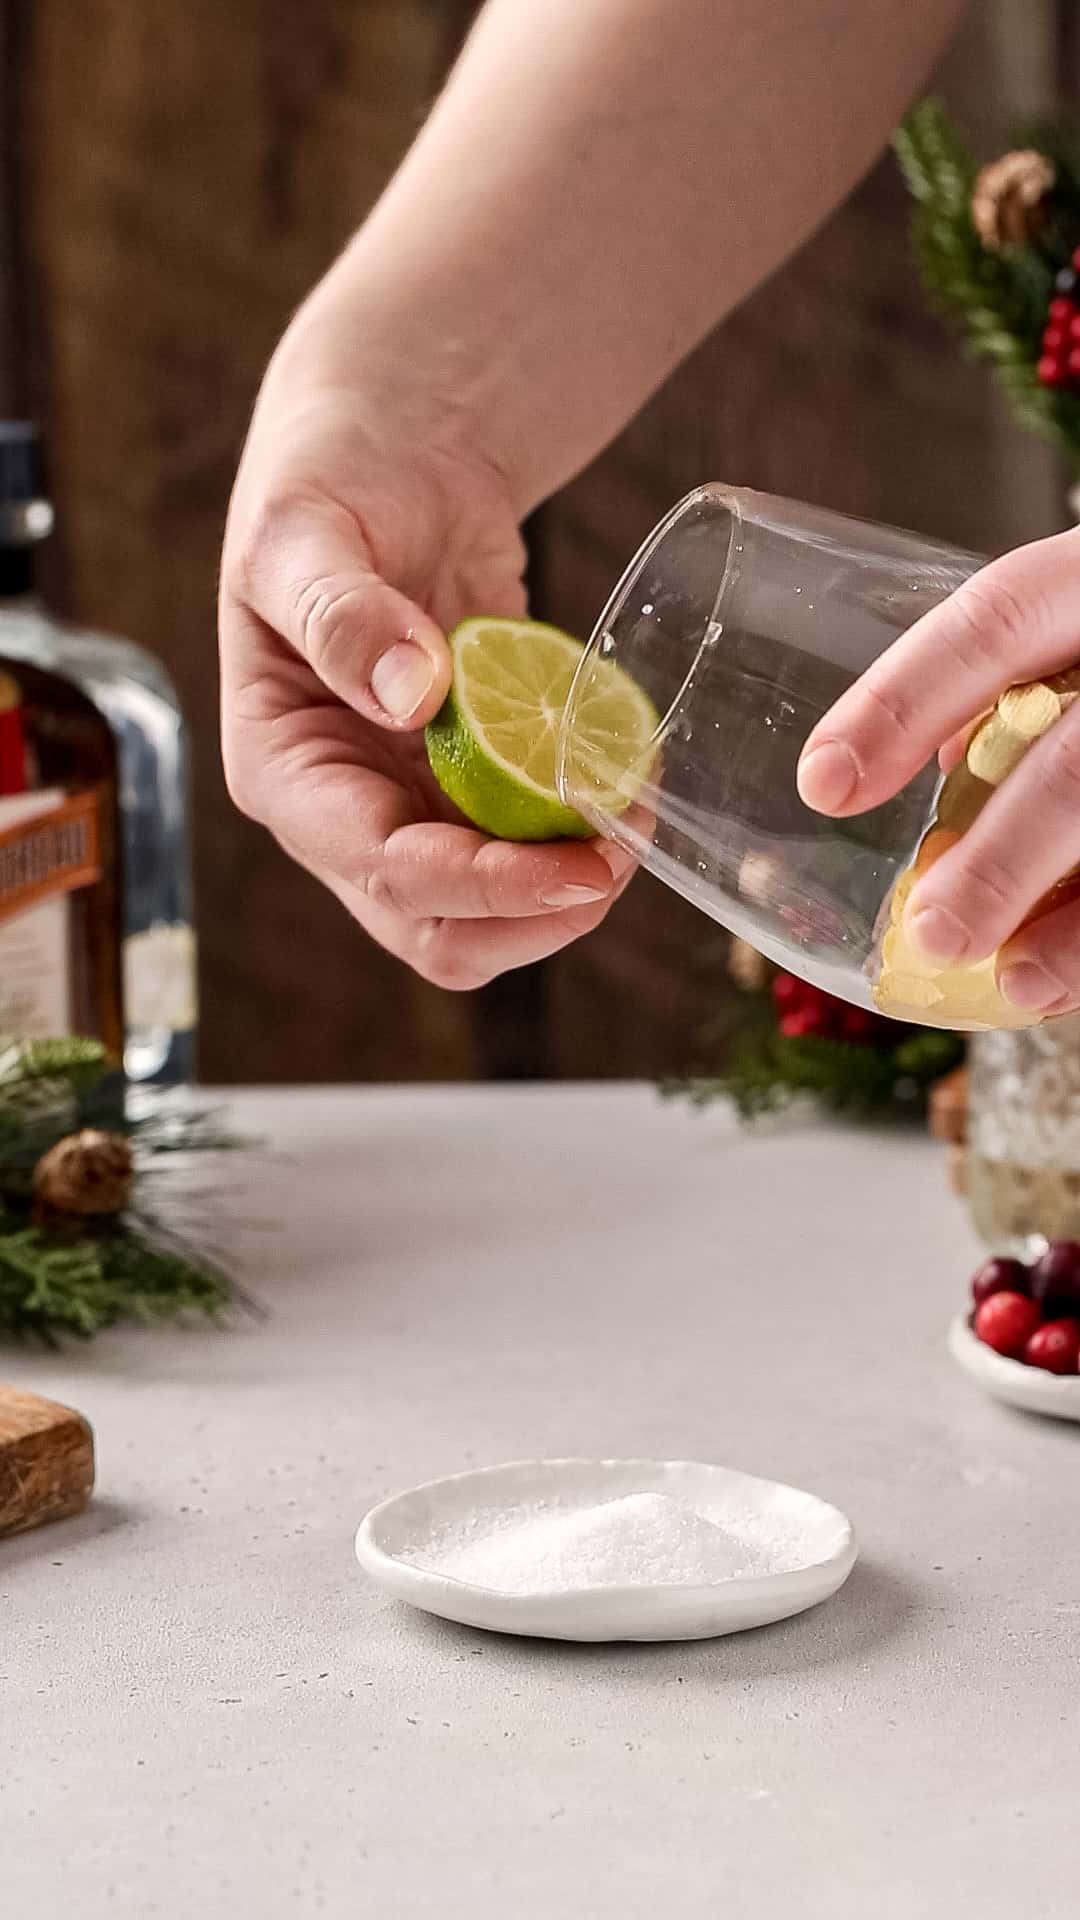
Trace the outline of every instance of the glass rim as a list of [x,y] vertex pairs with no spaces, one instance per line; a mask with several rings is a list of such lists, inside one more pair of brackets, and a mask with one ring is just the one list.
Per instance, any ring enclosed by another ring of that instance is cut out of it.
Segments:
[[692,676],[720,606],[738,569],[735,563],[736,535],[745,523],[742,504],[749,491],[709,481],[695,487],[678,500],[648,534],[624,570],[601,611],[574,671],[560,723],[556,752],[556,788],[564,804],[579,805],[570,795],[570,746],[579,689],[588,676],[606,633],[620,614],[646,566],[677,525],[695,505],[706,500],[726,510],[731,524],[731,534],[712,605],[712,614],[698,640],[683,679],[648,740],[647,747],[657,746],[666,736]]

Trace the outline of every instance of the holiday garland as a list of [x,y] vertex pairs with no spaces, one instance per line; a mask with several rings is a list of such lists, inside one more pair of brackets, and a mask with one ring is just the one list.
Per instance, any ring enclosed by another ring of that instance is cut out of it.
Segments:
[[176,1112],[163,1105],[133,1119],[124,1114],[103,1048],[83,1038],[33,1042],[0,1035],[0,1338],[36,1338],[52,1344],[65,1333],[89,1337],[120,1320],[161,1321],[196,1315],[218,1320],[240,1295],[220,1259],[192,1241],[177,1219],[176,1194],[161,1193],[158,1173],[179,1155],[228,1149],[241,1143],[220,1128],[212,1112]]
[[[703,1032],[698,1043],[705,1062],[691,1078],[668,1084],[663,1091],[703,1107],[720,1098],[733,1101],[742,1117],[751,1119],[779,1111],[802,1098],[839,1113],[923,1115],[934,1086],[963,1059],[963,1042],[953,1033],[903,1025],[843,1002],[791,975],[773,968],[747,943],[735,939],[729,950],[728,970],[738,990],[737,998]],[[710,1057],[721,1063],[710,1072],[707,1062]]]
[[907,117],[895,139],[896,152],[914,203],[912,234],[916,259],[931,300],[961,333],[971,354],[990,362],[1021,423],[1055,445],[1080,475],[1080,153],[1069,136],[1043,130],[1009,152],[980,168],[939,101],[924,101]]

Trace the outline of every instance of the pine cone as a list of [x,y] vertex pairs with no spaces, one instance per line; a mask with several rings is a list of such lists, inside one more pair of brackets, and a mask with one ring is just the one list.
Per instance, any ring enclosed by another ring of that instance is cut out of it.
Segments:
[[1052,163],[1036,150],[1026,149],[1009,153],[981,169],[977,177],[971,203],[971,216],[980,240],[988,250],[998,251],[1005,246],[1025,246],[1035,238],[1045,223],[1045,199],[1056,183],[1056,172]]
[[59,1215],[78,1216],[109,1215],[121,1212],[128,1202],[133,1178],[133,1153],[127,1138],[96,1129],[84,1129],[59,1141],[39,1159],[33,1177],[34,1215],[38,1220]]

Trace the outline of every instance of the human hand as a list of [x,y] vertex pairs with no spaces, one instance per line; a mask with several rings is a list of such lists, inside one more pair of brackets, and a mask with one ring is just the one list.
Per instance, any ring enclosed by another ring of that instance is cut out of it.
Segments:
[[[946,764],[956,757],[956,742],[1007,686],[1075,666],[1080,655],[1080,533],[1079,529],[1030,545],[993,562],[912,627],[839,701],[809,737],[800,762],[799,789],[805,803],[824,813],[847,818],[887,801],[943,747]],[[1062,891],[1036,918],[1027,918],[1056,884],[1080,862],[1080,708],[1079,701],[1037,742],[989,799],[961,841],[934,864],[910,896],[904,918],[927,954],[944,962],[979,960],[1001,947],[996,973],[1003,996],[1024,1011],[1059,1013],[1080,1006],[1080,902],[1075,888]]]
[[496,466],[462,447],[452,404],[421,393],[385,343],[366,356],[354,320],[319,295],[286,336],[264,382],[234,491],[226,533],[220,596],[223,754],[230,794],[242,810],[268,827],[287,852],[322,881],[380,944],[440,987],[472,989],[505,970],[545,958],[595,926],[630,878],[633,862],[615,848],[585,842],[524,846],[491,840],[464,823],[430,776],[420,729],[441,705],[451,674],[444,632],[470,613],[523,614],[523,550],[513,506]]

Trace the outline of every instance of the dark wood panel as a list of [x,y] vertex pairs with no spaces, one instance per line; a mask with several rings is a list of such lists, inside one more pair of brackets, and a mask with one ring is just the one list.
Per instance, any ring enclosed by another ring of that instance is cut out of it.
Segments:
[[228,806],[219,774],[213,596],[223,512],[260,370],[288,313],[378,193],[426,107],[439,50],[440,10],[422,0],[314,0],[300,9],[254,0],[223,7],[217,1],[39,0],[22,7],[25,293],[47,316],[48,346],[32,382],[49,430],[70,574],[63,598],[73,616],[132,634],[159,652],[175,675],[193,732],[204,1009],[203,1071],[213,1079],[434,1077],[468,1074],[474,1065],[472,1005],[426,987],[364,939],[337,906]]
[[17,405],[14,378],[15,346],[15,242],[13,225],[16,197],[16,159],[13,25],[7,0],[0,0],[0,414],[13,413]]

